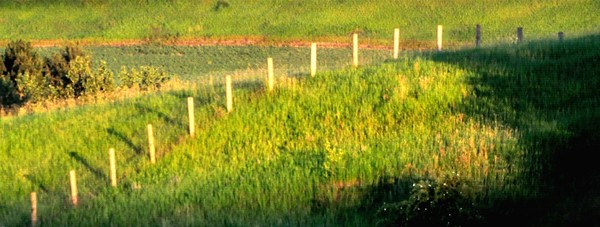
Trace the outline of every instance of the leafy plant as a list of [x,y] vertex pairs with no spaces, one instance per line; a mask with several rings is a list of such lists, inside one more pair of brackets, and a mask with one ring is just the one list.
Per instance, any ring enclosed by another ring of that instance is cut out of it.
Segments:
[[118,76],[119,80],[121,84],[120,85],[128,88],[137,87],[143,90],[149,90],[160,89],[161,85],[169,80],[170,76],[162,69],[157,67],[151,66],[141,66],[138,68],[132,68],[128,71],[126,67],[122,67],[121,71]]
[[67,75],[68,79],[72,82],[72,86],[68,85],[66,89],[72,89],[72,93],[76,96],[89,95],[93,95],[103,91],[113,91],[115,85],[113,73],[107,69],[106,63],[101,63],[97,71],[95,73],[91,68],[91,59],[88,55],[83,57],[76,57],[74,61],[70,65]]
[[16,79],[17,83],[17,90],[19,90],[21,95],[21,100],[28,102],[38,102],[51,97],[50,92],[51,88],[48,83],[45,77],[41,76],[41,74],[33,75],[27,72],[18,74]]
[[74,86],[73,83],[74,83],[67,75],[70,69],[70,63],[78,57],[84,57],[89,55],[83,51],[80,46],[70,43],[63,49],[58,53],[53,55],[52,58],[45,58],[45,76],[48,77],[49,83],[55,88],[56,88],[60,96],[70,96],[62,92],[69,86]]

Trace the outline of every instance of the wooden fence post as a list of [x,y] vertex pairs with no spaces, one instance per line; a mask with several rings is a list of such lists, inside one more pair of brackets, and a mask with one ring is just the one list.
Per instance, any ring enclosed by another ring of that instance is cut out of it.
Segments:
[[442,50],[442,43],[443,33],[443,29],[442,25],[438,25],[437,28],[437,49],[440,53]]
[[564,32],[560,32],[559,31],[558,36],[559,41],[563,41],[564,39]]
[[518,27],[517,30],[517,43],[521,43],[523,40],[523,29],[522,27]]
[[312,43],[311,46],[311,58],[310,73],[311,77],[314,77],[316,75],[317,65],[317,45],[316,43]]
[[76,206],[78,205],[78,193],[76,175],[75,170],[71,170],[69,173],[70,180],[71,196],[71,200],[73,205]]
[[229,76],[226,76],[226,104],[227,112],[232,112],[233,106],[232,87],[231,76],[227,75]]
[[36,226],[37,222],[37,196],[36,192],[31,192],[30,194],[31,212],[31,224],[32,226]]
[[476,27],[476,47],[479,48],[481,44],[481,25],[477,24]]
[[115,150],[112,148],[110,148],[109,151],[110,173],[110,175],[111,185],[112,187],[116,187],[117,185],[116,169]]
[[358,62],[358,35],[359,34],[355,33],[353,35],[353,66],[356,67],[357,67],[359,63]]
[[195,127],[194,108],[194,101],[193,97],[189,97],[187,98],[188,110],[188,115],[189,127],[189,131],[190,137],[193,137],[195,133]]
[[398,58],[399,52],[399,28],[395,28],[394,31],[394,35],[393,58],[396,59]]
[[267,68],[268,73],[267,77],[268,83],[268,91],[273,91],[274,87],[274,73],[273,64],[273,60],[270,56],[267,60]]
[[153,129],[151,124],[148,124],[147,127],[148,141],[150,160],[151,164],[154,164],[155,162],[155,147],[154,142]]

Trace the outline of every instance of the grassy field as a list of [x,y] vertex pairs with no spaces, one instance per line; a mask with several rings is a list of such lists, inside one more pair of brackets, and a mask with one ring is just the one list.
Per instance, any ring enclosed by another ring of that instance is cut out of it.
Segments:
[[4,16],[0,21],[0,40],[86,40],[90,42],[115,41],[126,39],[154,41],[200,39],[218,40],[245,39],[270,42],[288,41],[293,40],[346,42],[352,32],[359,32],[366,43],[391,45],[393,28],[401,28],[401,46],[408,48],[435,48],[435,31],[437,24],[444,25],[444,37],[450,47],[474,42],[476,23],[483,26],[483,45],[514,41],[516,27],[524,27],[525,39],[556,38],[558,32],[563,30],[568,38],[598,32],[600,2],[593,0],[572,0],[500,1],[486,0],[482,1],[454,0],[439,2],[425,2],[416,0],[374,1],[339,1],[335,0],[319,1],[300,1],[264,0],[260,1],[226,0],[183,1],[179,0],[102,1],[92,0],[64,0],[58,1],[38,0],[0,1],[0,14]]
[[[407,54],[400,59],[364,67],[323,72],[312,78],[300,75],[280,76],[274,93],[264,92],[261,75],[241,74],[235,78],[234,112],[227,113],[224,107],[224,91],[222,77],[199,79],[196,88],[157,93],[137,98],[5,119],[0,124],[0,163],[0,225],[14,226],[29,224],[28,192],[37,191],[39,196],[38,214],[41,224],[54,226],[138,225],[365,225],[397,223],[407,225],[444,224],[469,226],[494,225],[555,226],[597,224],[599,176],[590,152],[599,145],[599,74],[600,38],[596,35],[559,42],[541,42],[439,53]],[[154,124],[158,147],[158,162],[155,166],[148,163],[145,125]],[[197,136],[188,138],[185,98],[195,96]],[[117,149],[119,187],[113,188],[108,184],[108,148]],[[81,203],[75,209],[69,202],[68,170],[77,170]]]
[[[0,118],[0,227],[30,225],[29,192],[38,192],[38,224],[46,226],[272,226],[600,226],[600,172],[592,155],[600,146],[600,60],[600,38],[598,29],[600,2],[591,0],[482,1],[452,0],[443,2],[330,0],[323,1],[243,0],[198,1],[170,0],[103,1],[99,0],[22,0],[0,2],[0,43],[21,39],[54,45],[79,40],[97,63],[104,59],[116,74],[122,66],[159,65],[182,81],[180,85],[142,94],[116,93],[81,106],[69,99],[65,108]],[[350,43],[350,33],[359,31],[362,43],[391,46],[392,30],[400,27],[401,46],[405,50],[397,60],[392,60],[390,48],[361,49],[360,67],[352,68],[350,48],[319,48],[319,71],[315,77],[308,76],[309,41]],[[276,73],[276,90],[265,92],[266,57],[274,57]],[[229,114],[225,108],[224,74],[234,77],[234,110]],[[154,124],[158,163],[149,164],[146,124]],[[69,170],[77,171],[80,202],[76,208],[70,203]],[[192,96],[195,101],[196,136],[189,137],[186,98]],[[248,46],[178,46],[173,44],[221,41],[269,44]],[[108,149],[116,149],[118,187],[110,187]],[[445,52],[428,52],[435,47],[435,26],[444,25]],[[483,26],[483,48],[473,48],[474,33],[475,23]],[[515,29],[524,26],[526,42],[515,44]],[[106,46],[86,45],[107,43],[122,44],[132,41],[144,45]],[[38,49],[44,57],[57,51],[56,46]],[[555,33],[564,31],[567,39],[558,42]]]
[[[120,66],[133,67],[143,65],[152,65],[161,67],[171,73],[178,75],[182,79],[202,79],[208,75],[219,76],[235,73],[266,73],[267,57],[273,58],[277,76],[309,74],[310,70],[310,47],[271,47],[249,46],[235,47],[213,46],[196,47],[176,46],[151,46],[107,47],[86,47],[87,51],[97,60],[105,60],[117,73]],[[350,66],[352,58],[352,48],[318,48],[318,71],[330,71]],[[390,57],[390,50],[370,49],[364,49],[360,51],[359,63],[364,65],[381,62]]]

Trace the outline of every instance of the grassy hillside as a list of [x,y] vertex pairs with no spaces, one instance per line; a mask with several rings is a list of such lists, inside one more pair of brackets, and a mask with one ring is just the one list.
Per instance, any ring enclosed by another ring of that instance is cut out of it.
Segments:
[[[128,100],[6,119],[0,122],[0,205],[0,225],[26,225],[29,221],[28,193],[38,191],[40,223],[53,226],[128,225],[367,225],[380,224],[429,225],[434,224],[555,226],[597,224],[599,176],[590,152],[600,144],[596,131],[600,128],[599,77],[600,37],[594,35],[560,42],[542,42],[451,52],[414,55],[372,66],[319,73],[314,79],[301,76],[279,77],[274,93],[263,92],[261,79],[235,78],[234,112],[225,112],[223,82],[219,76],[190,90],[164,92]],[[148,164],[145,126],[148,122],[154,124],[158,147],[158,164]],[[72,169],[77,170],[81,203],[76,209],[69,204],[68,172]],[[188,138],[185,98],[195,96],[197,136]],[[108,150],[111,146],[117,150],[119,187],[111,188],[108,181]]]
[[121,1],[73,0],[50,1],[44,0],[0,1],[0,14],[4,16],[0,21],[0,40],[24,39],[29,40],[79,39],[101,41],[131,39],[162,40],[175,40],[205,38],[214,40],[235,38],[274,41],[302,40],[307,41],[347,41],[351,32],[359,32],[369,42],[390,45],[394,28],[401,28],[402,46],[410,48],[434,48],[435,33],[437,24],[444,25],[444,38],[455,46],[465,42],[474,43],[475,24],[481,24],[483,28],[483,44],[514,41],[516,27],[524,27],[525,39],[556,38],[558,32],[563,30],[568,38],[598,32],[600,2],[592,0],[538,0],[496,1],[492,0],[476,1],[465,0],[435,1],[402,0],[386,1],[358,1],[354,0],[302,1],[267,0],[256,1],[234,0],[206,0],[202,1],[166,0]]

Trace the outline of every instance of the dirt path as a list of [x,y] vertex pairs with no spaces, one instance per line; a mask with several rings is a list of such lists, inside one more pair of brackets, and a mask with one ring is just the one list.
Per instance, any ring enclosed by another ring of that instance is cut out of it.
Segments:
[[[134,39],[124,40],[97,40],[91,39],[69,40],[58,39],[48,40],[29,40],[34,47],[57,47],[66,45],[68,43],[77,43],[82,46],[111,46],[115,47],[122,46],[129,46],[155,44],[165,45],[186,46],[265,46],[288,47],[310,47],[310,42],[294,40],[290,41],[271,41],[264,38],[238,38],[222,39],[200,38],[191,38],[187,39],[153,40]],[[431,49],[431,42],[419,41],[401,41],[400,45],[400,49],[407,50],[420,50]],[[392,45],[372,44],[369,43],[382,43],[379,41],[365,40],[363,44],[359,44],[360,49],[392,50]],[[317,42],[319,47],[326,48],[351,48],[351,42],[349,39],[348,42],[330,42],[332,41]],[[0,40],[0,46],[5,46],[10,41],[4,40]]]

